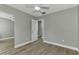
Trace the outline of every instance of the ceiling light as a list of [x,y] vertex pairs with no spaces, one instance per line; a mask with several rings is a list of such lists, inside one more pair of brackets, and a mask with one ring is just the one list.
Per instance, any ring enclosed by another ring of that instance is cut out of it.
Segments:
[[37,10],[37,11],[41,9],[39,8],[41,7],[35,6],[35,10]]

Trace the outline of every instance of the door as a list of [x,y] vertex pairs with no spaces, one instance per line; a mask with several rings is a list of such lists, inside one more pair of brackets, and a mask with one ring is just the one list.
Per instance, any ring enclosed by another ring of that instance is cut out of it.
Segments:
[[44,28],[44,19],[39,19],[38,22],[38,38],[42,38],[43,39],[45,35]]
[[32,23],[32,41],[38,40],[38,20],[34,20],[33,18]]

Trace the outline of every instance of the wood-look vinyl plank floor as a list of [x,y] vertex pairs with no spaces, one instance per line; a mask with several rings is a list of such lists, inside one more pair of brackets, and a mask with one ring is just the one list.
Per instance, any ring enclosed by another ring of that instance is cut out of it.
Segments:
[[7,39],[9,40],[0,41],[0,55],[78,55],[78,52],[73,50],[61,47],[49,44],[45,43],[41,40],[40,39],[36,41],[23,46],[15,49],[14,46],[14,39]]

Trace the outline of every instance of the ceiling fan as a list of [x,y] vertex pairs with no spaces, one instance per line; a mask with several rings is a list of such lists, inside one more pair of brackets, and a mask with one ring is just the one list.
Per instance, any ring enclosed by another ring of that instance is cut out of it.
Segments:
[[49,4],[28,4],[27,3],[26,8],[33,8],[35,10],[32,12],[36,13],[37,11],[37,13],[46,14],[48,12],[44,11],[50,9]]

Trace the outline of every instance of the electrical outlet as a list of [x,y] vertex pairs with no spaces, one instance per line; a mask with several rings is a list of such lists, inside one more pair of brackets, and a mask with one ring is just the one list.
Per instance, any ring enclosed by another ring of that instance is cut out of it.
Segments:
[[64,42],[64,40],[61,41]]

